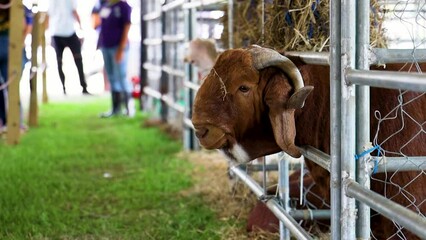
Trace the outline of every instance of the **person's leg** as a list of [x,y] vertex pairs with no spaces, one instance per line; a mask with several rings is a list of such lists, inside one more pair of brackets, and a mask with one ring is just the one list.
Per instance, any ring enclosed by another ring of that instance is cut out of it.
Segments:
[[7,103],[6,99],[7,95],[7,89],[6,85],[8,76],[8,48],[9,44],[8,37],[7,35],[0,35],[0,128],[6,126],[7,115]]
[[126,109],[126,114],[129,116],[134,116],[134,107],[132,103],[131,91],[132,91],[130,84],[127,77],[127,73],[128,53],[128,46],[124,51],[123,56],[123,60],[119,63],[117,64],[119,68],[118,70],[119,72],[119,79],[120,87],[124,104]]
[[63,87],[64,94],[66,94],[65,83],[65,75],[62,69],[62,61],[63,53],[65,46],[64,41],[62,37],[53,36],[52,40],[52,44],[55,50],[56,54],[57,64],[59,76]]
[[68,46],[70,49],[73,55],[74,60],[78,71],[80,83],[83,89],[83,93],[85,94],[89,93],[87,91],[87,85],[84,72],[83,65],[81,50],[81,43],[79,39],[76,34],[74,34],[66,40],[68,40]]
[[114,61],[115,55],[115,49],[113,48],[103,48],[102,53],[104,61],[104,68],[107,75],[107,78],[109,82],[111,87],[112,109],[110,112],[105,113],[101,114],[101,117],[109,117],[117,115],[120,113],[120,94],[118,82],[117,78],[115,59]]

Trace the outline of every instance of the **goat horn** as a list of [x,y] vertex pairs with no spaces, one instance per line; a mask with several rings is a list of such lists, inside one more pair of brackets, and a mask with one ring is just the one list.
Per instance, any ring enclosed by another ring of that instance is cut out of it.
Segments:
[[293,83],[296,92],[304,87],[303,79],[300,72],[296,66],[291,60],[272,49],[254,46],[248,50],[251,53],[254,67],[259,70],[269,67],[274,66],[279,68],[286,73]]

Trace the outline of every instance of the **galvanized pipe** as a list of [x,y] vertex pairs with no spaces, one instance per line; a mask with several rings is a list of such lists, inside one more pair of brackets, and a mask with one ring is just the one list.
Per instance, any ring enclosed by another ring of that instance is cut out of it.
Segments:
[[293,217],[296,220],[325,220],[330,219],[331,213],[331,211],[329,210],[315,210],[306,209],[302,210],[291,210],[289,213],[289,215]]
[[181,34],[169,35],[163,35],[162,39],[164,42],[168,42],[173,43],[180,42],[184,41],[186,37],[185,34],[179,33]]
[[304,157],[314,162],[323,168],[329,171],[330,173],[330,164],[331,166],[330,156],[327,154],[311,146],[304,146],[299,148]]
[[373,48],[370,53],[370,64],[378,64],[395,63],[418,62],[426,62],[426,49],[391,49]]
[[256,164],[244,164],[239,166],[242,170],[249,171],[278,171],[279,169],[277,164],[268,164],[264,165]]
[[426,240],[426,218],[425,218],[406,208],[376,193],[364,188],[353,180],[347,179],[344,183],[344,187],[348,196],[356,199],[363,202],[384,216],[398,223],[408,230],[415,234],[421,238]]
[[162,67],[162,71],[163,71],[170,75],[177,76],[177,77],[184,78],[185,76],[185,72],[179,69],[176,69],[168,65],[163,65]]
[[341,74],[341,31],[341,1],[330,1],[330,29],[334,29],[334,31],[330,31],[330,109],[330,160],[331,160],[330,171],[331,223],[331,239],[336,240],[341,240],[341,223],[340,225],[341,211],[340,207],[341,205],[341,166],[340,159],[341,151],[340,147],[341,143],[341,137],[340,133],[341,129],[341,108],[340,104],[341,90],[340,84]]
[[328,52],[303,52],[289,51],[284,53],[285,56],[290,57],[297,57],[301,59],[304,63],[308,64],[319,65],[323,65],[328,66],[330,63],[330,53]]
[[175,0],[171,2],[163,5],[161,9],[162,9],[163,12],[166,12],[180,7],[184,4],[186,0]]
[[376,87],[392,89],[402,89],[414,91],[419,92],[426,92],[426,74],[418,73],[396,72],[387,71],[359,70],[347,70],[346,75],[347,83],[350,84],[369,85],[373,87]]
[[[370,66],[369,60],[370,38],[370,0],[357,0],[356,31],[356,60],[357,58],[356,67],[358,69],[369,70]],[[364,147],[368,145],[370,141],[370,86],[356,86],[356,152],[360,153],[364,151]],[[356,235],[357,239],[362,240],[370,239],[370,208],[365,204],[361,202],[358,202],[358,206],[356,224]],[[370,187],[370,177],[365,159],[360,159],[357,163],[357,172],[356,179],[361,185],[369,189]]]
[[199,91],[197,90],[201,87],[199,85],[192,82],[186,81],[184,82],[184,86],[191,89],[195,91]]
[[228,0],[228,41],[229,49],[232,49],[233,47],[234,40],[233,39],[233,21],[234,1],[232,0]]
[[185,9],[201,7],[201,6],[205,6],[217,4],[223,3],[227,2],[224,0],[198,0],[194,1],[193,1],[183,4],[183,8]]
[[426,169],[426,157],[387,157],[383,159],[382,157],[373,157],[374,161],[376,161],[377,162],[376,167],[377,165],[377,170],[376,168],[375,172],[385,172],[406,171],[425,171]]
[[160,18],[162,14],[161,11],[155,11],[153,12],[148,13],[144,15],[143,16],[143,20],[146,21],[151,21],[156,20]]
[[265,201],[267,207],[271,210],[278,219],[283,222],[283,223],[297,239],[303,240],[304,239],[308,239],[308,240],[312,239],[306,231],[287,213],[285,211],[277,200],[273,198],[268,198],[263,195],[263,190],[256,181],[255,181],[242,170],[237,167],[238,166],[234,166],[229,169],[246,184],[253,192],[257,197]]
[[[280,160],[278,164],[279,170],[278,188],[279,192],[279,196],[281,200],[281,203],[283,207],[285,212],[288,213],[290,209],[289,202],[290,202],[289,191],[290,193],[289,178],[290,174],[289,173],[289,163],[288,156],[286,153],[282,152],[280,154]],[[279,227],[280,231],[280,240],[290,240],[290,234],[288,228],[286,228],[284,224],[281,220],[280,223]]]
[[[355,32],[356,20],[355,14],[356,10],[356,4],[355,0],[341,0],[341,39],[341,66],[342,76],[340,84],[341,88],[341,146],[341,155],[340,155],[342,179],[355,179],[355,168],[354,153],[356,152],[355,145],[355,130],[356,126],[355,121],[355,86],[347,85],[343,72],[348,69],[353,69],[355,66],[355,44],[356,36]],[[342,199],[341,206],[341,239],[346,239],[351,240],[355,239],[356,217],[355,200],[346,196],[345,189],[342,189],[341,195]]]

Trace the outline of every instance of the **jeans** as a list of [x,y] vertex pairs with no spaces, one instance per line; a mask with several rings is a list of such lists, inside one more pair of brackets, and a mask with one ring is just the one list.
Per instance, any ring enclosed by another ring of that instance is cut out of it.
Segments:
[[104,61],[104,65],[111,88],[111,91],[116,92],[124,92],[131,93],[131,88],[129,82],[127,79],[127,67],[128,47],[124,50],[122,62],[117,63],[115,59],[115,55],[118,47],[113,47],[111,48],[101,48],[102,52]]
[[[0,86],[7,82],[8,70],[8,56],[9,36],[6,34],[1,34],[0,37]],[[7,97],[7,88],[3,86],[1,90],[0,91],[0,127],[6,125]]]

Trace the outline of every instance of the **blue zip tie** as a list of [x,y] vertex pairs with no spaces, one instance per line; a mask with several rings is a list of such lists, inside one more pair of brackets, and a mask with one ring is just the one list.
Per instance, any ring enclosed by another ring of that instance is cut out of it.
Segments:
[[381,146],[377,145],[372,148],[366,150],[358,155],[355,155],[355,159],[357,160],[361,158],[367,154],[368,154],[378,149],[380,149],[380,147]]
[[373,174],[377,173],[378,169],[378,161],[376,158],[374,161],[374,165],[372,174]]

